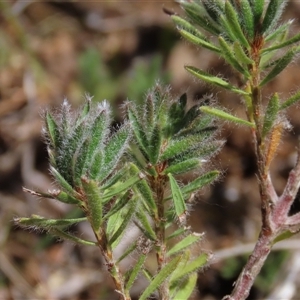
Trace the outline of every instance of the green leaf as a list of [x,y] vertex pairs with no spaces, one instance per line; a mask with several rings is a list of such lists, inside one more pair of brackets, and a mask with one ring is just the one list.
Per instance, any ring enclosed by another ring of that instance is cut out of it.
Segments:
[[219,23],[219,18],[220,12],[218,8],[219,7],[215,5],[216,0],[214,1],[212,1],[202,0],[202,3],[201,3],[205,9],[208,15],[214,22]]
[[162,137],[162,132],[160,126],[157,124],[156,124],[153,129],[152,133],[151,134],[149,146],[148,151],[150,162],[154,165],[156,165],[158,161],[161,149]]
[[[110,109],[100,109],[97,116],[91,125],[90,131],[90,136],[87,137],[88,141],[89,141],[88,145],[87,154],[84,164],[83,169],[84,170],[90,169],[93,165],[97,164],[97,170],[99,170],[101,166],[102,158],[100,161],[96,157],[96,153],[103,149],[105,140],[109,133],[109,125],[111,120],[110,117]],[[95,179],[97,175],[91,174],[91,178]]]
[[174,177],[169,172],[168,177],[169,177],[171,190],[176,214],[180,222],[184,223],[186,219],[186,214],[187,208],[180,188]]
[[275,121],[278,114],[279,108],[279,98],[277,93],[275,93],[271,98],[268,103],[265,114],[264,119],[262,134],[263,138],[264,137],[268,134],[272,127]]
[[94,231],[97,232],[99,231],[102,224],[103,203],[102,202],[101,193],[96,182],[92,180],[90,180],[83,176],[82,181],[82,185],[84,192],[85,198],[88,208],[88,218],[91,224]]
[[128,247],[118,259],[117,258],[116,264],[118,264],[129,255],[135,250],[136,250],[137,246],[137,242],[136,241]]
[[160,159],[162,160],[160,161],[168,160],[180,155],[188,150],[191,150],[195,148],[200,144],[207,140],[207,138],[211,136],[210,132],[202,131],[196,134],[184,136],[170,141],[165,150],[161,155]]
[[52,197],[53,198],[58,200],[63,203],[69,204],[73,204],[80,205],[82,204],[82,202],[76,198],[60,190],[56,190],[52,191],[49,191],[49,193]]
[[281,104],[280,109],[281,110],[285,109],[293,105],[299,101],[300,99],[300,91],[297,92],[292,96],[285,101],[285,102]]
[[230,65],[242,74],[247,78],[251,77],[250,76],[250,74],[247,69],[243,68],[240,64],[236,59],[234,54],[232,50],[223,37],[220,36],[219,39],[219,43],[222,51],[221,54]]
[[125,290],[129,291],[136,279],[137,279],[138,275],[142,268],[147,257],[147,255],[141,254],[137,261],[136,261],[134,266],[130,271],[130,272],[126,274],[127,279],[125,283]]
[[243,119],[241,119],[223,111],[218,109],[207,106],[204,106],[200,107],[200,109],[201,111],[218,117],[225,120],[239,124],[248,126],[252,128],[255,128],[255,124]]
[[[267,43],[273,40],[275,40],[275,42],[278,42],[278,37],[283,36],[281,35],[285,36],[287,35],[289,28],[293,21],[294,20],[290,20],[283,24],[281,25],[273,31],[268,35],[265,38],[265,43]],[[267,49],[273,48],[271,46],[270,48],[266,48],[262,50],[262,53],[266,51],[271,51]],[[275,46],[276,48],[276,45]]]
[[283,56],[279,59],[278,58],[277,62],[273,68],[265,77],[260,83],[259,86],[261,87],[275,78],[279,73],[285,69],[287,65],[291,62],[296,52],[296,48],[292,48]]
[[227,82],[220,78],[212,75],[196,68],[191,66],[186,66],[185,69],[198,78],[211,84],[216,85],[236,93],[244,95],[248,95],[248,93],[235,87],[231,85]]
[[186,185],[181,189],[183,194],[189,194],[195,191],[199,190],[206,185],[207,185],[213,182],[219,175],[219,171],[211,171],[197,178],[188,184]]
[[206,253],[201,253],[197,258],[192,261],[188,263],[183,267],[182,267],[180,272],[174,272],[174,276],[171,276],[170,281],[172,285],[177,284],[179,280],[180,280],[189,274],[195,272],[206,264],[207,264],[210,257],[210,255]]
[[203,40],[207,40],[207,37],[198,30],[197,31],[196,27],[189,22],[180,17],[176,15],[172,15],[171,17],[173,21],[177,27],[178,30],[184,30],[187,32],[188,32],[198,38]]
[[132,196],[130,190],[128,190],[124,195],[115,201],[113,205],[109,211],[105,214],[103,218],[104,220],[107,219],[116,213],[124,207],[130,200]]
[[206,48],[217,53],[220,53],[220,49],[208,41],[195,36],[189,32],[183,29],[179,29],[181,30],[178,30],[181,35],[187,40],[192,43],[198,46]]
[[108,143],[105,148],[104,155],[103,163],[101,169],[101,171],[97,177],[97,179],[101,181],[103,180],[111,174],[116,167],[126,148],[127,148],[130,137],[129,132],[129,127],[130,126],[126,125],[120,129],[110,138]]
[[79,115],[77,120],[76,121],[75,127],[76,127],[80,126],[85,119],[88,114],[89,114],[91,106],[91,100],[92,98],[90,96],[86,95],[86,101],[84,105],[81,109],[80,115]]
[[[144,154],[149,155],[147,154],[148,144],[149,144],[144,129],[137,116],[137,114],[133,109],[129,108],[128,109],[128,117],[131,123],[131,127],[132,126],[135,138],[136,138],[140,148],[143,150]],[[147,161],[149,158],[147,155],[146,157]]]
[[285,231],[277,236],[272,243],[272,245],[273,245],[283,240],[285,240],[290,238],[295,235],[299,233],[299,231],[298,230],[294,231],[290,231],[288,230],[286,231]]
[[244,47],[249,48],[249,44],[244,34],[239,21],[238,18],[237,14],[235,10],[229,1],[226,1],[225,3],[225,7],[226,21],[229,25],[231,30],[236,38]]
[[198,275],[197,277],[197,273],[193,273],[188,276],[189,277],[184,278],[182,282],[179,283],[177,290],[178,292],[171,298],[173,299],[188,300],[196,286]]
[[195,233],[187,236],[179,242],[172,247],[167,253],[167,256],[171,256],[179,252],[184,250],[188,247],[194,243],[199,241],[203,238],[203,234],[195,234]]
[[146,215],[140,207],[136,212],[136,215],[138,220],[142,226],[138,226],[142,231],[145,235],[146,237],[153,241],[157,241],[157,237]]
[[43,217],[37,215],[33,215],[29,218],[15,218],[14,221],[18,224],[24,226],[30,226],[30,227],[34,226],[45,229],[49,229],[50,227],[54,228],[55,227],[68,227],[74,224],[84,221],[88,220],[87,219],[86,217],[73,219],[47,219]]
[[[23,188],[24,192],[27,192],[31,194],[32,195],[45,198],[54,199],[55,199],[67,204],[73,204],[80,205],[82,204],[81,200],[78,199],[60,190],[49,190],[48,193],[44,193],[30,190],[31,189]],[[79,199],[79,195],[77,195],[78,197]]]
[[[136,205],[136,201],[132,201],[130,206],[126,214],[122,215],[121,219],[121,223],[119,227],[115,230],[113,234],[109,239],[109,245],[111,245],[113,249],[114,248],[117,246],[117,242],[120,237],[123,236],[127,226],[131,220],[133,215],[135,211],[134,206]],[[115,215],[116,217],[116,214]]]
[[[146,204],[155,215],[157,214],[157,207],[151,190],[146,180],[147,179],[142,179],[142,180],[137,182],[136,185],[137,188],[140,194],[143,198],[145,200]],[[131,166],[131,174],[135,174],[140,171],[139,170],[133,163]]]
[[124,182],[118,182],[112,186],[108,189],[104,191],[103,196],[103,201],[106,202],[113,197],[119,194],[128,189],[139,181],[143,179],[146,176],[142,173],[139,174],[134,176],[130,178]]
[[165,169],[163,173],[166,174],[170,173],[174,175],[182,174],[197,168],[200,166],[201,166],[201,160],[200,160],[197,158],[192,158],[175,164],[170,165],[169,167]]
[[277,24],[278,19],[281,14],[283,6],[282,8],[282,6],[285,1],[279,0],[270,0],[262,23],[261,32],[266,33],[273,28],[273,26]]
[[245,0],[240,2],[241,14],[240,14],[242,18],[242,26],[246,32],[246,34],[251,41],[254,37],[254,17],[252,9],[250,4],[248,0]]
[[46,112],[46,116],[45,117],[46,121],[46,125],[47,131],[50,141],[51,144],[54,149],[58,147],[60,142],[60,135],[57,123],[49,112]]
[[76,198],[77,195],[78,197],[78,194],[74,191],[72,187],[63,177],[54,167],[50,166],[50,171],[53,176],[62,189],[66,191],[67,193]]
[[58,237],[62,239],[69,240],[76,243],[84,245],[92,246],[96,246],[98,244],[95,242],[89,241],[81,239],[71,234],[57,228],[50,228],[48,232],[52,235]]
[[300,41],[300,33],[298,34],[297,34],[291,38],[282,43],[277,44],[268,48],[263,49],[261,52],[262,53],[264,53],[285,47],[298,42]]
[[214,22],[215,23],[211,22],[210,21],[207,17],[203,16],[203,12],[201,10],[200,6],[194,2],[188,3],[190,2],[183,2],[182,5],[188,17],[196,24],[208,32],[214,35],[218,35],[220,34],[220,30],[218,24]]
[[181,259],[181,256],[177,256],[179,257],[176,257],[163,267],[163,268],[154,278],[149,285],[144,291],[140,297],[139,300],[146,300],[154,291],[158,289],[161,284],[167,279],[176,268]]
[[169,236],[168,235],[166,239],[167,241],[173,238],[175,238],[183,234],[186,230],[185,228],[181,227],[179,228],[171,234]]
[[255,63],[254,62],[244,51],[241,45],[238,41],[236,41],[233,43],[233,47],[235,55],[237,59],[237,60],[246,65],[251,64]]
[[264,8],[264,6],[265,0],[251,0],[249,1],[253,11],[254,23],[257,27],[258,26],[260,25],[260,21]]

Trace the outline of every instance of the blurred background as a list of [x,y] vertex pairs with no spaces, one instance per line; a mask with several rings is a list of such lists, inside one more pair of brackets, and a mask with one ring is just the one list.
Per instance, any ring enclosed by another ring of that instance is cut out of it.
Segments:
[[[189,101],[218,102],[240,116],[244,116],[242,105],[235,95],[209,86],[193,79],[183,68],[185,64],[193,65],[223,76],[235,82],[234,73],[225,65],[223,60],[204,49],[197,49],[180,38],[164,9],[181,14],[180,6],[172,0],[133,1],[17,1],[0,1],[0,299],[99,299],[103,300],[118,299],[97,248],[76,245],[54,239],[42,232],[17,228],[12,221],[14,217],[35,214],[55,218],[75,215],[76,211],[68,206],[54,201],[36,198],[22,191],[22,186],[35,190],[45,191],[55,186],[48,172],[48,160],[45,145],[41,137],[43,111],[49,108],[57,110],[65,97],[76,107],[80,107],[86,92],[94,96],[93,101],[108,100],[113,105],[116,121],[122,122],[122,111],[119,106],[128,98],[141,103],[148,89],[157,81],[171,85],[174,96],[187,91]],[[222,169],[222,178],[211,187],[199,193],[189,221],[196,232],[207,232],[203,243],[195,248],[195,253],[202,248],[216,254],[209,268],[199,274],[198,287],[191,299],[217,300],[231,291],[232,285],[246,260],[259,232],[260,224],[260,210],[255,160],[250,135],[246,128],[224,124],[221,137],[227,141],[223,150],[215,159],[211,167]],[[271,254],[251,293],[250,299],[296,299],[300,292],[300,240],[295,239],[278,245],[284,250],[278,250]],[[300,131],[300,113],[293,107],[288,116],[294,128],[285,134],[284,140],[272,168],[272,176],[278,193],[282,192],[287,176],[295,161],[297,141]],[[276,88],[283,100],[300,86],[299,61],[295,62],[265,89],[266,100]],[[294,33],[300,30],[300,2],[290,0],[283,19],[295,19],[293,27]],[[85,238],[92,238],[91,232],[85,223],[70,229]],[[144,284],[138,280],[133,292],[133,300],[137,298]],[[292,212],[300,211],[298,199]]]

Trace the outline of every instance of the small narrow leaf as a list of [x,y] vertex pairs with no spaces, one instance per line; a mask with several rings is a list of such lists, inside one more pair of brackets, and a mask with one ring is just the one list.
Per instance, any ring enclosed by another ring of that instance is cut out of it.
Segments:
[[118,182],[104,192],[103,197],[103,201],[106,202],[113,197],[121,193],[129,188],[136,183],[141,180],[146,176],[142,173],[139,174],[134,176],[124,182]]
[[254,128],[255,126],[255,124],[243,119],[241,119],[223,111],[218,109],[207,106],[203,106],[199,108],[201,109],[200,110],[204,112],[218,117],[225,120],[236,123],[237,124],[245,125]]
[[[217,6],[213,2],[205,0],[203,0],[202,3],[202,5],[205,9],[207,13],[207,14],[214,22],[219,23],[219,19],[220,11],[219,11]],[[216,1],[217,0],[213,1],[216,2]]]
[[109,240],[109,244],[114,248],[117,246],[115,242],[123,235],[127,226],[131,220],[132,217],[135,211],[134,206],[133,207],[134,203],[133,201],[132,203],[126,214],[122,216],[122,220],[121,224],[118,228],[113,234]]
[[299,101],[300,99],[300,91],[297,92],[292,96],[285,101],[285,102],[281,104],[280,109],[281,110],[285,109],[293,105]]
[[125,290],[129,291],[136,279],[137,279],[138,275],[142,268],[147,257],[147,255],[141,254],[137,261],[136,261],[134,266],[130,271],[128,275],[127,273],[128,278],[126,281],[125,286]]
[[136,215],[138,220],[142,226],[138,226],[143,229],[142,231],[150,240],[155,241],[157,240],[156,234],[155,233],[145,213],[144,213],[142,209],[138,209],[136,212]]
[[265,114],[264,119],[262,134],[264,138],[267,134],[268,134],[271,129],[272,128],[278,114],[279,108],[279,98],[277,93],[275,93],[271,98],[268,103]]
[[296,35],[284,42],[270,47],[268,48],[263,49],[261,52],[263,53],[271,51],[285,47],[300,41],[300,33]]
[[68,227],[74,224],[84,221],[88,220],[87,219],[86,217],[74,219],[47,219],[43,217],[37,215],[33,215],[29,218],[15,218],[14,221],[18,224],[24,226],[30,226],[30,227],[34,226],[45,229],[49,229],[51,227]]
[[259,26],[261,17],[264,9],[264,6],[265,0],[251,0],[249,1],[253,11],[254,20],[254,24],[257,26]]
[[292,48],[283,56],[279,59],[278,60],[276,64],[273,68],[265,77],[260,83],[259,86],[261,87],[275,78],[279,73],[285,69],[287,65],[291,62],[295,54],[296,50]]
[[103,218],[104,220],[107,219],[116,213],[120,210],[129,202],[132,195],[131,194],[130,190],[128,190],[123,196],[118,199],[117,200],[113,205],[109,211],[105,214]]
[[190,3],[185,1],[182,5],[188,17],[196,24],[208,32],[216,36],[220,34],[220,30],[218,24],[214,22],[215,23],[209,22],[208,18],[204,16],[199,5],[194,2]]
[[[136,186],[140,194],[143,198],[145,200],[146,204],[156,216],[157,212],[157,207],[151,190],[145,178],[136,183]],[[135,174],[139,172],[139,169],[133,164],[132,163],[130,170],[131,168],[131,174]]]
[[201,240],[203,236],[203,234],[195,234],[195,233],[187,236],[179,242],[172,247],[167,253],[167,256],[171,256],[179,252],[184,250],[192,244]]
[[84,245],[93,246],[97,245],[95,242],[84,240],[77,237],[71,234],[57,228],[50,228],[49,231],[50,234],[57,237],[64,239],[69,240],[76,243]]
[[219,172],[217,171],[211,171],[197,178],[193,181],[186,185],[182,188],[182,192],[184,195],[188,194],[188,195],[193,192],[199,190],[206,185],[210,184],[211,183],[219,176]]
[[77,120],[76,121],[75,127],[79,126],[81,125],[83,121],[89,113],[90,112],[91,104],[91,97],[87,95],[86,96],[86,101],[84,105],[81,110],[80,114]]
[[197,158],[192,158],[175,164],[170,165],[167,169],[164,170],[164,174],[166,174],[170,173],[174,175],[182,174],[197,168],[201,165],[201,161]]
[[102,217],[103,205],[101,197],[101,193],[96,182],[92,180],[88,180],[85,176],[82,179],[82,185],[84,192],[88,208],[88,217],[94,231],[98,232],[102,224]]
[[237,60],[246,65],[251,64],[255,63],[254,62],[253,60],[248,57],[250,56],[246,54],[243,49],[241,45],[238,41],[235,41],[233,45],[234,52],[237,59]]
[[172,190],[173,201],[175,209],[176,214],[181,222],[185,222],[186,216],[186,212],[187,210],[183,195],[179,186],[174,177],[169,172],[168,176],[170,181],[171,192]]
[[[147,156],[148,142],[147,137],[143,128],[143,127],[139,121],[137,114],[133,109],[129,108],[128,109],[128,116],[132,126],[135,137],[137,140],[140,147],[144,152]],[[150,157],[146,157],[147,159]]]
[[130,245],[118,259],[117,258],[116,264],[118,264],[129,255],[135,250],[136,250],[137,246],[137,242],[134,242],[134,243]]
[[192,34],[189,32],[183,29],[180,29],[179,32],[183,37],[192,43],[198,46],[206,48],[217,53],[220,53],[220,49],[208,41],[201,38]]
[[52,197],[53,198],[58,200],[63,203],[70,204],[74,204],[79,205],[83,204],[81,203],[83,202],[74,197],[70,195],[69,194],[59,190],[55,190],[53,191],[49,191],[49,193]]
[[173,238],[175,238],[183,234],[186,230],[186,229],[181,227],[181,228],[178,229],[171,234],[166,238],[167,241]]
[[262,29],[261,27],[262,32],[266,32],[271,26],[274,22],[276,18],[276,16],[279,12],[280,2],[283,2],[280,0],[270,0],[265,14],[264,19],[262,23]]
[[179,257],[176,257],[166,265],[164,267],[154,278],[149,285],[144,291],[140,297],[139,300],[146,300],[154,291],[158,289],[161,284],[169,277],[176,268],[181,259],[181,256],[177,256]]
[[236,38],[244,47],[248,48],[249,46],[249,44],[244,34],[239,22],[237,14],[235,10],[229,1],[226,1],[225,3],[225,7],[226,19],[230,26],[230,27]]
[[236,93],[244,95],[248,95],[248,93],[235,87],[231,85],[227,82],[220,78],[212,75],[196,68],[191,66],[186,66],[185,69],[198,78],[211,84],[216,85]]
[[196,27],[189,22],[180,17],[176,15],[172,15],[171,17],[173,21],[176,25],[179,31],[180,30],[182,29],[190,33],[196,37],[202,39],[202,40],[206,40],[207,39],[205,35],[200,32],[200,31],[196,29]]
[[101,171],[98,176],[97,179],[101,181],[110,175],[114,170],[128,145],[129,139],[130,139],[129,128],[128,123],[121,128],[110,138],[108,143],[105,148],[104,152],[104,156],[103,163],[101,169]]
[[198,275],[197,277],[197,273],[192,273],[181,282],[179,283],[177,291],[178,291],[174,296],[172,299],[188,300],[196,286]]
[[[40,197],[44,198],[55,199],[67,204],[73,204],[82,205],[82,201],[60,190],[48,190],[48,193],[44,193],[30,190],[31,189],[23,188],[23,191],[26,192],[30,193],[31,195]],[[78,197],[79,199],[79,195],[77,195]]]
[[240,64],[236,59],[234,54],[232,50],[223,37],[220,36],[219,39],[219,43],[222,50],[222,55],[229,64],[238,71],[242,74],[247,78],[251,77],[250,76],[250,74],[247,69],[243,68]]
[[[110,109],[100,109],[97,116],[91,125],[90,132],[91,130],[90,136],[87,137],[88,141],[87,151],[86,158],[84,162],[83,170],[89,169],[96,164],[98,165],[97,169],[100,169],[102,158],[99,163],[95,157],[97,152],[99,152],[99,148],[104,148],[104,142],[109,132],[110,116]],[[95,175],[90,177],[95,178]]]
[[[289,28],[293,21],[294,20],[290,20],[284,24],[281,25],[273,31],[268,35],[265,37],[265,41],[266,43],[276,39],[276,42],[278,42],[278,36],[282,36],[282,35],[286,36],[288,32]],[[269,51],[267,50],[273,47],[271,47],[269,48],[263,49],[262,52]],[[275,46],[276,48],[276,45]]]
[[148,150],[150,161],[153,165],[157,164],[159,157],[161,149],[162,137],[162,132],[160,126],[157,124],[156,124],[153,129],[152,133],[151,134],[149,148],[148,147],[149,151]]
[[247,34],[247,37],[251,40],[253,39],[254,35],[254,17],[253,12],[251,8],[251,6],[248,0],[246,0],[240,2],[241,14],[240,14],[242,18],[242,23],[243,27]]
[[201,253],[197,258],[192,261],[188,263],[183,267],[182,266],[181,272],[176,272],[170,279],[173,285],[184,277],[191,273],[196,271],[205,265],[208,261],[210,257],[210,255],[206,253]]
[[62,189],[63,189],[72,196],[76,197],[78,194],[74,191],[72,187],[63,177],[56,169],[51,166],[50,167],[50,171],[53,176]]
[[59,131],[58,126],[56,122],[52,116],[49,112],[46,112],[46,124],[47,132],[49,136],[52,147],[55,148],[59,146],[60,137],[59,136]]

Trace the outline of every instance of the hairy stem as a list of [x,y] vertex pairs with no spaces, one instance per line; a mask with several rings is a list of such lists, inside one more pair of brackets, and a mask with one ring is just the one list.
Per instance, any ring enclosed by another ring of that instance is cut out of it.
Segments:
[[[158,215],[155,221],[155,230],[158,240],[155,246],[158,267],[157,272],[159,272],[165,265],[167,263],[166,256],[167,250],[166,252],[165,231],[165,217],[164,198],[164,194],[166,178],[165,175],[158,175],[157,177],[153,178],[151,184],[156,196],[156,202],[158,209]],[[167,281],[164,281],[159,288],[159,293],[160,299],[169,300],[169,291]]]
[[271,250],[273,237],[265,235],[262,230],[259,238],[252,253],[249,258],[247,263],[243,269],[238,279],[235,284],[235,286],[230,296],[225,296],[222,300],[239,300],[246,299],[248,296],[256,278],[265,262]]
[[131,300],[131,298],[129,294],[125,290],[123,277],[117,265],[114,260],[112,250],[108,243],[107,237],[104,230],[102,229],[99,233],[94,231],[95,236],[97,240],[98,246],[104,258],[108,271],[110,274],[113,280],[115,285],[116,291],[119,295],[119,299],[122,300]]

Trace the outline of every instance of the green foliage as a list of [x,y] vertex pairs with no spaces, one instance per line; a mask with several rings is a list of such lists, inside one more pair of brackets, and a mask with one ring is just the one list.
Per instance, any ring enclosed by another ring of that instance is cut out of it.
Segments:
[[[186,15],[186,19],[173,14],[172,19],[182,37],[199,47],[203,47],[222,57],[233,69],[238,76],[238,85],[193,66],[185,66],[186,70],[199,79],[213,86],[238,94],[245,105],[245,119],[239,118],[221,109],[209,106],[189,105],[186,93],[177,98],[172,97],[170,89],[164,88],[158,83],[150,90],[141,105],[128,100],[125,105],[126,119],[121,127],[113,129],[110,105],[105,101],[95,105],[88,96],[84,106],[76,113],[72,113],[68,101],[64,101],[58,116],[48,111],[45,115],[45,134],[50,160],[50,170],[60,190],[45,193],[29,191],[32,195],[56,199],[64,203],[78,206],[84,214],[84,218],[48,219],[38,216],[15,219],[21,225],[46,230],[55,236],[82,244],[98,246],[105,260],[118,292],[124,300],[130,300],[130,291],[137,277],[142,275],[150,282],[139,299],[146,299],[157,292],[160,299],[189,299],[197,280],[197,271],[209,263],[210,255],[201,251],[194,258],[190,248],[197,245],[204,235],[192,232],[186,225],[193,194],[217,179],[220,172],[202,167],[219,151],[224,142],[217,140],[218,127],[217,118],[249,127],[255,138],[262,198],[271,201],[274,193],[269,195],[270,184],[265,182],[269,177],[268,168],[280,142],[282,126],[277,128],[286,109],[300,100],[299,91],[281,104],[277,92],[272,96],[264,107],[262,99],[262,88],[280,74],[293,60],[300,50],[300,34],[289,37],[290,22],[278,25],[286,0],[263,1],[259,0],[213,0],[182,0],[181,4]],[[107,86],[108,92],[114,93],[115,81],[107,71],[98,67],[104,64],[96,50],[88,50],[82,58],[80,64],[83,72],[82,85],[97,95],[102,93],[98,81]],[[158,58],[149,70],[149,76],[141,76],[147,68],[138,67],[129,93],[138,99],[149,83],[155,81],[160,63]],[[95,235],[96,241],[86,241],[67,231],[69,225],[88,220]],[[128,247],[118,259],[114,258],[114,251],[131,226],[136,226],[140,231],[139,236],[130,242]],[[118,264],[129,256],[135,255],[137,262],[122,275]],[[147,268],[147,256],[154,251],[157,262],[156,271],[152,274]],[[188,172],[194,177],[188,182],[181,182],[178,176]],[[269,245],[286,236],[275,235]],[[266,203],[263,207],[269,206],[271,211],[276,203]],[[169,233],[175,224],[177,229]]]

